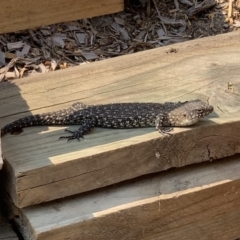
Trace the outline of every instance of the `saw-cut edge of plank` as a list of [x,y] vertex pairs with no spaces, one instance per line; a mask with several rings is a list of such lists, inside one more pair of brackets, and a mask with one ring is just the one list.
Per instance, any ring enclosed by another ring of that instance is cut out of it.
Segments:
[[[175,130],[173,135],[162,137],[158,132],[151,129],[118,130],[106,129],[96,129],[90,134],[86,136],[85,141],[68,144],[57,141],[64,128],[39,127],[24,129],[23,133],[18,136],[6,136],[2,139],[3,149],[6,159],[6,187],[17,206],[22,207],[56,199],[99,188],[150,173],[164,170],[173,167],[179,167],[198,162],[207,161],[233,155],[240,152],[240,142],[238,133],[240,126],[238,92],[239,92],[240,36],[239,31],[225,35],[221,35],[207,39],[201,39],[174,45],[179,51],[174,55],[166,53],[167,47],[147,51],[69,69],[25,79],[21,79],[7,83],[3,83],[0,96],[1,114],[1,125],[21,116],[29,110],[34,114],[63,108],[78,100],[93,104],[98,103],[134,101],[156,101],[161,102],[194,99],[199,98],[205,101],[210,98],[210,102],[215,108],[215,112],[210,117],[191,127],[186,130]],[[236,92],[232,92],[227,89],[230,72],[232,73],[230,78]],[[164,61],[158,60],[164,58]]]
[[108,187],[85,194],[34,206],[18,209],[12,205],[10,207],[15,216],[15,220],[26,239],[39,240],[64,239],[80,239],[85,240],[96,239],[130,239],[157,240],[199,239],[203,240],[214,239],[229,240],[240,238],[240,203],[239,199],[240,191],[240,156],[238,155],[214,162],[198,164],[177,169],[172,169],[165,172],[151,175],[113,186]]
[[53,1],[43,0],[39,1],[23,0],[20,2],[17,0],[10,1],[2,1],[0,11],[0,33],[12,32],[15,31],[29,29],[46,25],[63,22],[104,15],[118,12],[123,11],[124,7],[124,0],[70,0],[66,1],[62,0],[51,0]]

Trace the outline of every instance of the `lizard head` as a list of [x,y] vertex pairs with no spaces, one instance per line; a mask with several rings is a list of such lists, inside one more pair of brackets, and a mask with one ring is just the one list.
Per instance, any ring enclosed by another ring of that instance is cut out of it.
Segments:
[[210,105],[201,101],[202,100],[194,100],[192,101],[182,102],[177,104],[175,108],[171,109],[172,110],[168,112],[166,122],[162,124],[164,127],[165,123],[166,125],[175,126],[186,126],[191,125],[197,122],[202,118],[209,115],[213,110],[213,106]]

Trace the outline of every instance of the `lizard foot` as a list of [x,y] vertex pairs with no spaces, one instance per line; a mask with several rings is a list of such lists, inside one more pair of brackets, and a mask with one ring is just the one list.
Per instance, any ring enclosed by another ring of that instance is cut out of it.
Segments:
[[167,117],[168,117],[166,113],[161,113],[157,115],[155,122],[155,126],[156,128],[159,132],[160,133],[164,135],[165,134],[172,134],[168,132],[170,132],[174,129],[170,126],[169,127],[167,126],[162,126],[167,124],[163,124],[166,122]]
[[164,134],[172,134],[170,132],[174,129],[171,127],[159,127],[157,128],[159,132],[159,133]]
[[68,139],[67,141],[73,140],[76,139],[79,141],[80,141],[80,138],[84,138],[85,133],[86,134],[94,128],[94,123],[93,119],[85,119],[79,129],[74,131],[71,131],[67,129],[64,131],[69,132],[73,135],[67,136],[62,136],[58,139],[64,139],[62,138]]
[[73,133],[71,134],[73,135],[66,136],[62,136],[58,139],[67,139],[67,141],[68,141],[72,140],[77,139],[79,142],[81,137],[82,138],[84,139],[84,137],[82,131],[79,130],[71,131],[67,129],[64,130],[67,132]]

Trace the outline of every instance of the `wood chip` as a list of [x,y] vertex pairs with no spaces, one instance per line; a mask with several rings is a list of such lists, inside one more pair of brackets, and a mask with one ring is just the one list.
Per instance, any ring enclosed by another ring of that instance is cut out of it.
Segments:
[[50,36],[51,35],[50,31],[45,29],[41,29],[40,31],[42,32],[44,36]]
[[86,34],[84,33],[77,33],[76,36],[79,44],[84,44],[85,42]]
[[51,59],[51,68],[54,72],[56,70],[57,64],[57,63],[55,59]]
[[125,20],[122,18],[118,17],[114,17],[115,22],[120,25],[124,25],[123,26],[125,25]]
[[5,65],[6,63],[5,59],[5,55],[1,50],[0,53],[0,67]]
[[50,71],[45,67],[45,65],[41,63],[41,64],[38,65],[38,67],[41,73],[46,73]]
[[24,44],[22,41],[18,41],[20,42],[8,43],[7,46],[8,50],[17,49],[21,48],[25,45]]
[[58,36],[54,36],[52,39],[53,42],[55,46],[58,46],[62,48],[66,45],[65,44],[62,37]]
[[96,52],[91,51],[87,52],[88,51],[83,51],[82,54],[86,60],[91,60],[99,58],[98,57],[95,53]]
[[8,72],[5,74],[5,78],[8,79],[15,79],[16,77],[15,72]]

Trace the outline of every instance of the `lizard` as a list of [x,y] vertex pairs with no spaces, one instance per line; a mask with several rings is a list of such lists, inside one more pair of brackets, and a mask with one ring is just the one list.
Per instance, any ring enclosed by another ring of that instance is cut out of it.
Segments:
[[64,130],[72,134],[67,136],[62,136],[58,139],[66,138],[64,139],[70,140],[77,139],[79,142],[81,137],[82,138],[95,127],[110,128],[122,129],[146,127],[154,127],[162,134],[167,133],[173,130],[173,127],[182,127],[192,125],[199,121],[202,118],[209,115],[213,110],[213,106],[210,105],[199,100],[190,100],[192,101],[178,102],[172,102],[158,103],[148,102],[116,103],[96,105],[87,105],[81,102],[74,103],[71,107],[63,110],[41,114],[31,115],[21,118],[8,124],[1,129],[1,135],[3,136],[8,133],[13,133],[17,131],[22,131],[22,128],[34,126],[65,125],[80,125],[79,129],[73,131],[68,129]]

